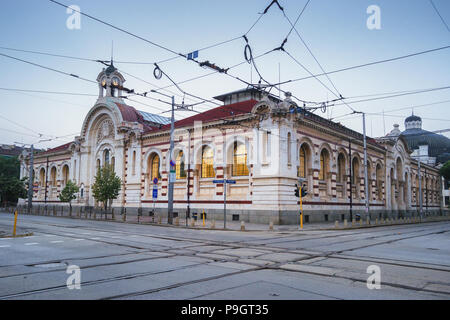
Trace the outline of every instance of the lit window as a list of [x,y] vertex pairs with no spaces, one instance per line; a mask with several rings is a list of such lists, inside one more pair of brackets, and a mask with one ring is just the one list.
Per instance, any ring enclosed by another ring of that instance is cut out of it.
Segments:
[[306,178],[306,150],[305,145],[302,145],[300,149],[300,155],[299,153],[300,163],[298,172],[298,176],[302,178]]
[[248,168],[247,165],[247,153],[246,148],[244,144],[239,144],[235,141],[234,146],[232,174],[234,176],[248,176],[249,174]]
[[182,179],[186,178],[186,174],[184,166],[185,166],[185,161],[183,151],[180,151],[177,156],[176,159],[176,179]]
[[202,160],[201,177],[204,178],[211,178],[215,177],[215,175],[213,165],[213,151],[210,147],[206,146],[204,146],[202,152]]
[[151,162],[151,179],[158,178],[158,180],[160,176],[159,171],[159,162],[160,160],[158,155],[156,154],[155,154],[152,159]]
[[326,150],[322,150],[321,154],[320,155],[320,167],[319,176],[319,180],[325,180],[328,166],[328,154]]

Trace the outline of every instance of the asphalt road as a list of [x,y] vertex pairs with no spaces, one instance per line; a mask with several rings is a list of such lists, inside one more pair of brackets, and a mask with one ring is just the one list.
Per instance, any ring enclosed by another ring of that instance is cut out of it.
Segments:
[[[34,236],[18,238],[0,238],[0,299],[200,299],[236,299],[240,300],[295,299],[450,299],[450,222],[434,222],[410,225],[398,225],[364,229],[328,231],[285,231],[281,232],[257,231],[248,232],[201,230],[53,217],[20,215],[19,226],[33,232]],[[381,288],[369,290],[367,286],[367,268],[373,264],[380,268]],[[73,265],[80,267],[81,289],[69,289],[67,267]],[[13,215],[0,212],[0,227],[12,226]]]

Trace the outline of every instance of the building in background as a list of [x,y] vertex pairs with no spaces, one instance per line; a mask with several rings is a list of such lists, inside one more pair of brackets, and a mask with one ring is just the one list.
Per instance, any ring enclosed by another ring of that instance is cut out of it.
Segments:
[[[295,195],[295,187],[300,177],[309,194],[303,199],[305,222],[349,219],[350,210],[365,217],[364,151],[362,134],[323,118],[298,106],[288,93],[283,100],[253,88],[241,90],[216,97],[223,105],[175,122],[175,146],[173,156],[169,155],[170,124],[168,118],[140,111],[126,104],[122,98],[124,78],[112,64],[98,75],[99,97],[85,118],[80,135],[72,142],[39,154],[35,158],[34,167],[37,186],[32,202],[62,205],[57,197],[68,180],[74,181],[81,189],[73,204],[88,207],[98,206],[91,191],[97,169],[106,164],[111,164],[122,181],[122,187],[118,199],[113,201],[113,207],[127,209],[127,214],[148,213],[155,206],[163,215],[167,215],[168,197],[168,182],[172,157],[175,173],[174,194],[174,210],[180,218],[184,217],[188,204],[193,212],[205,210],[209,218],[222,220],[225,188],[227,197],[228,218],[260,223],[293,224],[298,222],[299,202]],[[410,155],[412,151],[404,135],[393,135],[377,139],[367,138],[370,213],[372,217],[405,216],[418,215],[418,162]],[[442,192],[438,170],[430,164],[422,164],[424,209],[430,212],[440,212]],[[21,176],[28,176],[28,157],[22,157]],[[236,184],[213,183],[223,178],[235,180]],[[158,189],[158,198],[154,201],[153,188]]]

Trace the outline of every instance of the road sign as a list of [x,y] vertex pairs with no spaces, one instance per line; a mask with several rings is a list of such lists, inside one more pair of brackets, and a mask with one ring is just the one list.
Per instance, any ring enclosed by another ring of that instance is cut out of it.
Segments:
[[158,184],[158,178],[154,178],[153,181],[153,182],[155,185]]
[[173,167],[175,166],[175,162],[174,164],[173,160],[170,160],[170,166]]
[[213,183],[218,183],[216,184],[223,183],[224,183],[224,180],[213,180]]
[[226,183],[229,184],[236,184],[236,181],[234,180],[226,180]]
[[159,189],[155,188],[153,190],[153,199],[156,199],[158,196],[158,190]]

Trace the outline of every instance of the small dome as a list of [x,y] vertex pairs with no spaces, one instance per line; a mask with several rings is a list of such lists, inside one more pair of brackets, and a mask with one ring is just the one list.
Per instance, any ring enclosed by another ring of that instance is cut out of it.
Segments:
[[105,74],[109,76],[111,74],[117,70],[114,66],[111,60],[111,65],[108,66],[105,71]]
[[413,114],[412,115],[408,117],[405,119],[405,123],[415,121],[421,121],[423,120],[419,117]]

